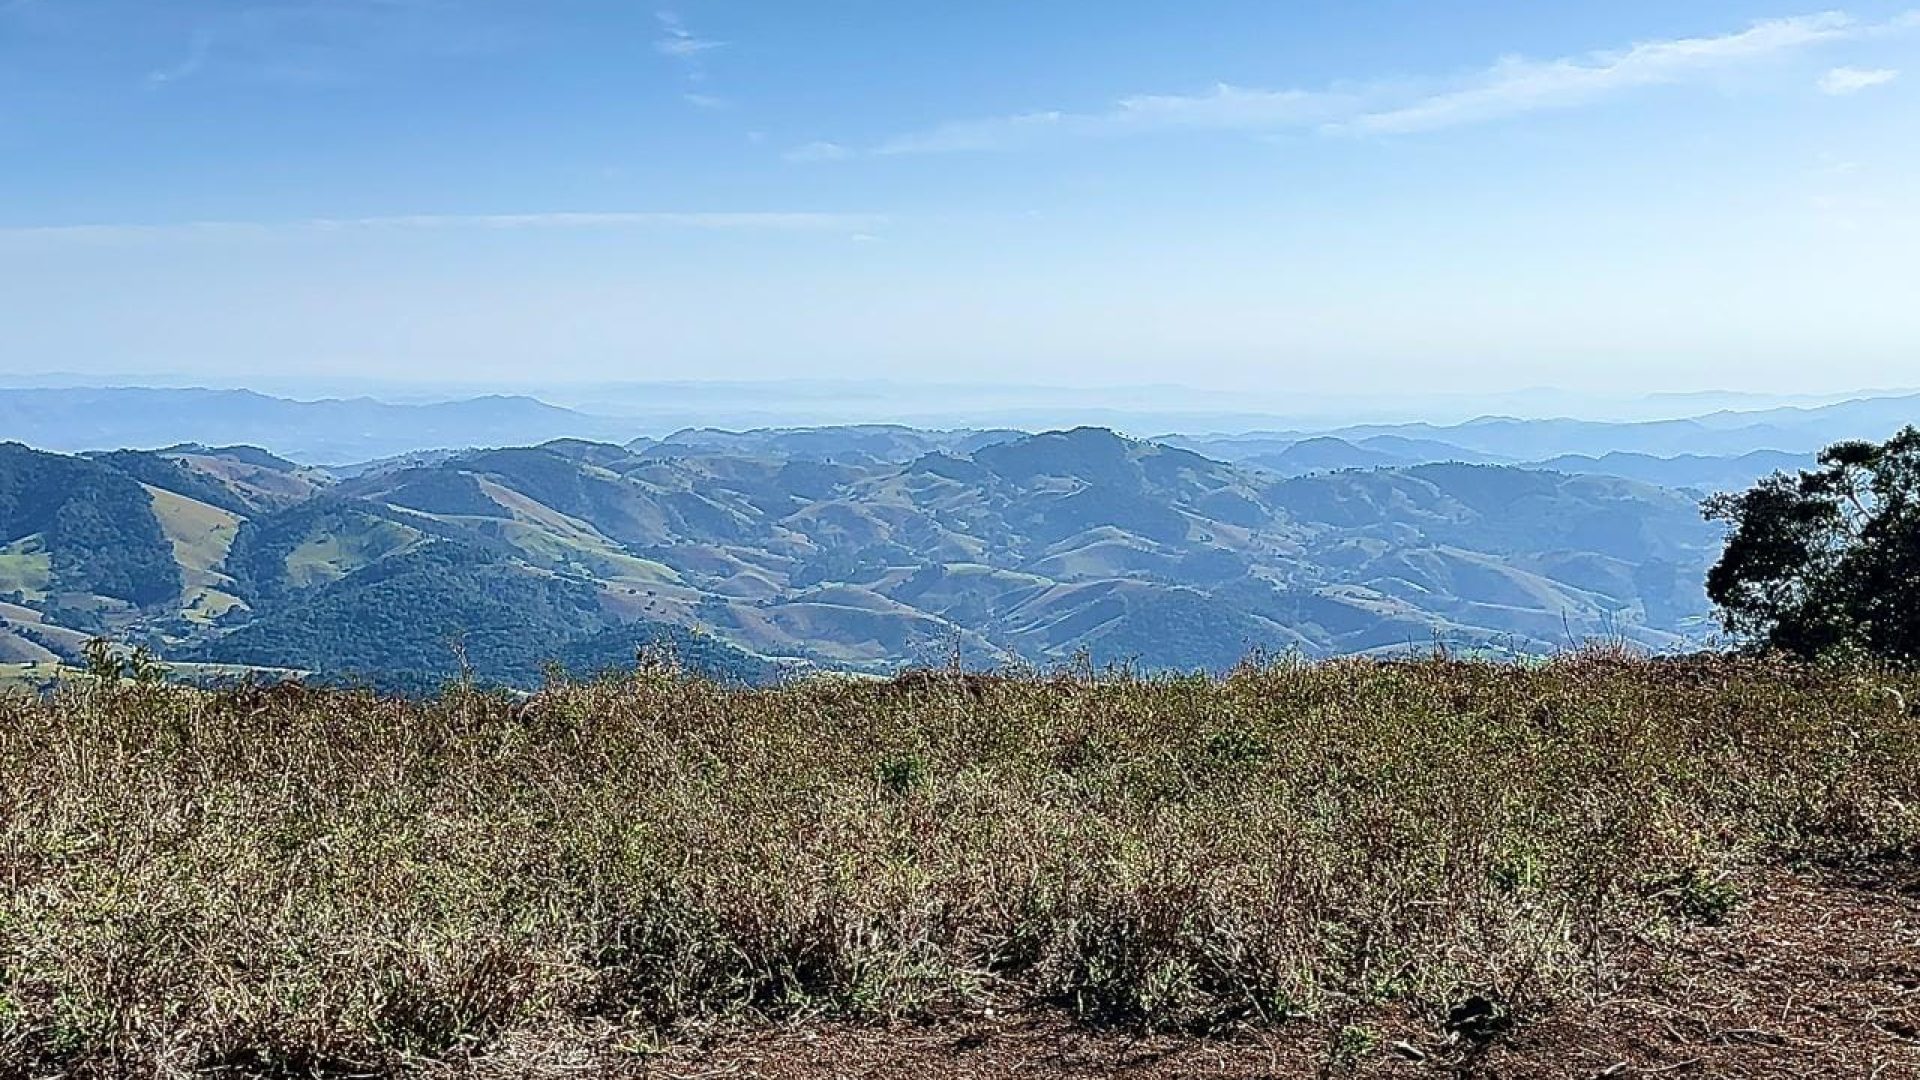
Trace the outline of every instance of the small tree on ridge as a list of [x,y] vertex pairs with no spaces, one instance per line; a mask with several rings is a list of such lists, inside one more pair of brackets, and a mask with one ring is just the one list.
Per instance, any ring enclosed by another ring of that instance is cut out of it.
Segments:
[[1820,453],[1819,468],[1792,475],[1777,473],[1744,492],[1718,495],[1706,502],[1707,517],[1731,525],[1726,550],[1709,575],[1707,589],[1727,630],[1755,647],[1782,651],[1804,658],[1854,654],[1905,663],[1920,661],[1920,430],[1909,426],[1884,444],[1856,441],[1837,443]]

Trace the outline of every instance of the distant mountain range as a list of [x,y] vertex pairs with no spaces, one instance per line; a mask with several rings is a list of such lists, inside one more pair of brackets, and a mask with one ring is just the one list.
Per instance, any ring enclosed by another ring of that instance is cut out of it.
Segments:
[[[684,454],[717,452],[853,462],[904,461],[935,450],[962,454],[1024,434],[1011,428],[930,431],[892,424],[729,431],[693,428],[662,436],[637,430],[638,421],[562,408],[528,397],[486,397],[444,402],[399,404],[363,398],[298,401],[242,390],[31,388],[0,390],[0,437],[63,453],[136,447],[153,450],[187,442],[262,446],[281,457],[350,474],[419,454],[447,456],[469,448],[535,444],[566,437],[643,449],[664,445]],[[1778,467],[1803,467],[1820,447],[1847,438],[1879,439],[1920,418],[1920,395],[1863,398],[1819,406],[1712,412],[1688,419],[1628,423],[1565,419],[1484,418],[1454,425],[1402,424],[1212,435],[1166,433],[1151,440],[1232,463],[1256,466],[1289,476],[1352,468],[1394,468],[1442,462],[1517,465],[1644,480],[1671,486],[1721,489],[1745,485]]]
[[[1648,457],[1738,458],[1760,451],[1805,456],[1844,439],[1881,439],[1909,424],[1920,423],[1920,394],[1851,400],[1822,406],[1776,408],[1754,411],[1718,411],[1687,419],[1625,423],[1569,419],[1531,419],[1487,417],[1455,425],[1403,424],[1354,426],[1326,431],[1276,431],[1217,436],[1168,435],[1162,441],[1235,462],[1282,456],[1302,445],[1325,461],[1333,451],[1347,455],[1347,462],[1330,467],[1364,467],[1451,455],[1459,459],[1511,464],[1542,463],[1558,459],[1626,454]],[[1333,444],[1316,445],[1329,439],[1353,449],[1341,451]]]
[[71,456],[0,446],[0,662],[69,659],[91,633],[144,641],[180,662],[305,670],[411,688],[468,668],[485,677],[526,686],[550,659],[577,670],[630,662],[638,647],[666,646],[706,669],[754,680],[797,665],[879,671],[957,653],[972,664],[1134,661],[1153,669],[1223,668],[1255,648],[1315,655],[1452,646],[1538,654],[1602,635],[1657,648],[1684,648],[1705,634],[1702,579],[1720,540],[1689,495],[1632,480],[1461,462],[1287,476],[1093,428],[1036,434],[868,429],[690,434],[626,445],[567,438],[531,447],[422,455],[332,473],[253,448],[196,445]]
[[[1350,441],[1332,436],[1314,436],[1291,443],[1283,439],[1244,440],[1234,461],[1293,477],[1349,469],[1397,468],[1444,462],[1511,465],[1530,469],[1588,475],[1612,476],[1676,488],[1720,491],[1741,489],[1774,472],[1807,469],[1816,464],[1816,454],[1763,450],[1724,456],[1687,454],[1665,457],[1650,454],[1613,451],[1598,455],[1566,454],[1540,460],[1518,460],[1423,439],[1394,435],[1372,435]],[[1216,449],[1219,443],[1202,443]]]
[[120,448],[158,448],[186,442],[256,445],[304,463],[341,464],[428,449],[508,444],[569,437],[627,440],[636,434],[631,423],[559,408],[527,397],[486,397],[432,404],[394,404],[366,398],[297,401],[241,390],[117,388],[99,389],[51,388],[47,389],[0,389],[0,436],[51,450],[72,452]]

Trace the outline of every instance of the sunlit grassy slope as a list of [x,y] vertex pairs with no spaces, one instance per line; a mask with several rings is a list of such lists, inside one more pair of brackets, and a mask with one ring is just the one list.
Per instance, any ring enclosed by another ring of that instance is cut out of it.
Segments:
[[819,681],[761,691],[729,690],[663,672],[551,689],[527,701],[459,691],[419,704],[344,692],[71,686],[53,699],[8,698],[0,709],[0,1055],[36,1074],[152,1074],[204,1067],[363,1074],[482,1056],[504,1070],[563,1065],[578,1046],[633,1053],[688,1025],[720,1018],[945,1015],[957,1009],[1059,1008],[1093,1019],[1186,1024],[1332,1022],[1355,1000],[1437,1009],[1476,993],[1517,1014],[1604,985],[1635,941],[1739,908],[1754,872],[1781,861],[1868,859],[1913,852],[1920,841],[1920,680],[1870,671],[1832,674],[1730,661],[1638,662],[1591,656],[1533,666],[1352,661],[1245,668],[1223,679],[923,674],[888,682]]
[[194,499],[148,485],[153,512],[173,550],[182,573],[183,591],[180,604],[183,614],[192,621],[203,622],[215,619],[243,603],[233,594],[233,580],[221,570],[243,521],[239,515]]

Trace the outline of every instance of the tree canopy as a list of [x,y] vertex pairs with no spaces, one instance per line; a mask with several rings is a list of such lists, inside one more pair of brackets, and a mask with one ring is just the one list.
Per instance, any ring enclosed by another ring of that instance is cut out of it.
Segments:
[[1812,658],[1848,653],[1902,662],[1920,661],[1920,430],[1910,426],[1883,444],[1855,440],[1830,446],[1820,456],[1817,470],[1773,475],[1746,492],[1716,496],[1707,503],[1707,516],[1732,526],[1723,556],[1708,576],[1708,591],[1728,632],[1756,647]]

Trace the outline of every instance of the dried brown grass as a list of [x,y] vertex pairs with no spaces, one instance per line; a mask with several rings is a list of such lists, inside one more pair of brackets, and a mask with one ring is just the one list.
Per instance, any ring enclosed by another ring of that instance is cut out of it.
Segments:
[[1879,671],[1826,672],[1728,659],[1659,663],[1589,655],[1531,667],[1445,661],[1254,664],[1225,678],[921,677],[893,685],[818,683],[748,692],[658,673],[551,689],[526,702],[460,689],[425,704],[326,691],[94,688],[0,706],[0,1063],[71,1075],[386,1073],[505,1054],[564,1055],[568,1045],[633,1056],[711,1025],[803,1017],[894,1018],[1061,1006],[1092,1022],[1198,1029],[1307,1020],[1337,1028],[1344,1013],[1390,1001],[1435,1013],[1476,994],[1513,1019],[1601,986],[1629,946],[1735,909],[1753,872],[1768,865],[1911,855],[1920,842],[1920,679]]

